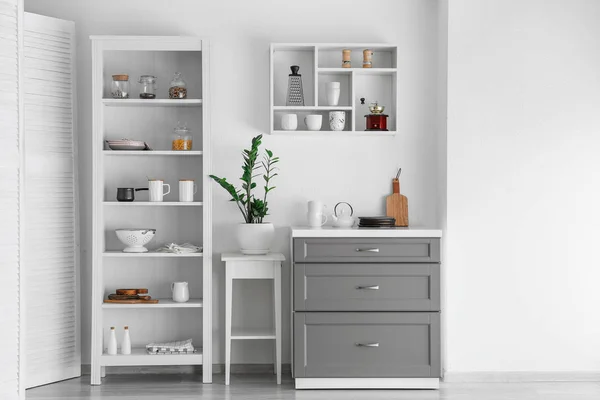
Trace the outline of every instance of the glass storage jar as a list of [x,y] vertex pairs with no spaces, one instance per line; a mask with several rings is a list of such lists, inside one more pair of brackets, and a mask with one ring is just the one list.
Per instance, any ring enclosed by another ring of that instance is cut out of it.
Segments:
[[186,124],[178,122],[177,126],[174,130],[174,137],[172,143],[172,150],[176,151],[187,150],[192,150],[192,137],[191,132],[189,128],[187,128]]
[[139,97],[142,99],[152,99],[156,98],[157,77],[150,75],[141,75],[138,82],[140,84],[140,88]]
[[187,90],[186,83],[183,78],[181,73],[177,72],[174,75],[173,79],[170,84],[169,91],[169,99],[183,99],[187,98]]
[[113,98],[120,99],[124,99],[129,98],[129,76],[126,74],[118,74],[116,75],[112,75],[113,80],[111,86],[111,94]]

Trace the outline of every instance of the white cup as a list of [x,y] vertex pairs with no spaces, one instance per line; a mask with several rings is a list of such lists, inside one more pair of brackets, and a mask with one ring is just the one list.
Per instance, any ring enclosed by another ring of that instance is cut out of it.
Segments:
[[340,82],[328,82],[326,85],[326,93],[327,101],[329,106],[337,106],[339,102],[340,94],[341,90],[341,86]]
[[346,113],[343,111],[330,111],[329,114],[329,121],[330,129],[333,131],[343,131],[345,127],[345,123]]
[[[170,185],[163,182],[163,180],[149,180],[149,200],[152,202],[162,202],[164,196],[170,193]],[[164,185],[167,187],[167,191],[165,193],[163,190]]]
[[322,227],[327,221],[327,217],[324,213],[320,212],[309,212],[307,213],[308,225],[311,227]]
[[312,115],[307,115],[304,119],[304,121],[309,131],[318,131],[321,129],[322,123],[322,115],[314,114],[310,114]]
[[183,179],[179,181],[179,202],[194,202],[194,196],[197,192],[197,186],[193,180]]
[[281,118],[281,123],[283,131],[284,130],[288,130],[292,131],[297,129],[298,123],[297,115],[295,114],[283,114]]

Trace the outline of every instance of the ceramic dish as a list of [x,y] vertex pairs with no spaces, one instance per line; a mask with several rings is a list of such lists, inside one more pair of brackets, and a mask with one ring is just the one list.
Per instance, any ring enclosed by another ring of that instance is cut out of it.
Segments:
[[122,139],[124,140],[107,140],[106,142],[111,150],[144,150],[148,148],[147,144],[145,142],[141,141]]

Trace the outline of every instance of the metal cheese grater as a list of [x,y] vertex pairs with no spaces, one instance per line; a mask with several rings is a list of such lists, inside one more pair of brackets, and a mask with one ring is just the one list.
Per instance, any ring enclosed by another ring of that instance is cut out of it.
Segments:
[[290,67],[293,74],[289,74],[288,89],[287,97],[286,106],[304,106],[304,101],[301,75],[298,72],[300,66],[294,65]]

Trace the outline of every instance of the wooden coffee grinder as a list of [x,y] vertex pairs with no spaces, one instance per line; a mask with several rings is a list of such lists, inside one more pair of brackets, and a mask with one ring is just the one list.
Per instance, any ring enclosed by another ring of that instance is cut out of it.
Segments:
[[394,217],[396,220],[395,226],[402,227],[408,227],[408,201],[406,196],[400,194],[400,190],[399,177],[401,173],[401,167],[397,173],[396,178],[392,179],[393,193],[386,198],[386,215],[389,217]]

